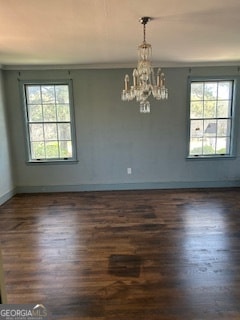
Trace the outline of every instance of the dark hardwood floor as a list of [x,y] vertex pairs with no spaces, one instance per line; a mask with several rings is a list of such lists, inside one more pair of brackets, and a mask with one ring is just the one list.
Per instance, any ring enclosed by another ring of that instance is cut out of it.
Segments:
[[65,320],[146,320],[177,319],[186,320],[209,319],[213,320],[226,319],[240,319],[240,189],[180,190],[161,190],[105,192],[63,193],[17,195],[0,207],[0,234],[7,303],[43,303],[51,313],[51,319]]

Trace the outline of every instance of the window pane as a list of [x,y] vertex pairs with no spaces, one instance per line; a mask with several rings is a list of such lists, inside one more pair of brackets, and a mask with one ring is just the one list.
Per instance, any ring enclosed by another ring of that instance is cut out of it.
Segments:
[[205,82],[204,91],[204,100],[216,100],[217,96],[217,83],[215,82]]
[[56,103],[59,104],[69,103],[69,95],[68,86],[64,85],[57,85],[55,86],[56,94]]
[[202,155],[202,142],[203,144],[202,139],[192,138],[190,142],[190,155]]
[[216,101],[206,101],[204,104],[204,118],[215,118],[216,116]]
[[44,124],[44,128],[45,140],[56,140],[58,139],[57,130],[57,125],[55,124]]
[[49,122],[56,121],[56,106],[54,105],[43,105],[43,114],[44,120],[45,122]]
[[203,101],[193,101],[195,102],[191,102],[191,112],[190,117],[193,118],[203,118]]
[[231,115],[231,101],[218,101],[217,106],[217,117],[219,118],[223,118],[230,117]]
[[26,87],[27,103],[30,104],[39,104],[41,103],[41,99],[40,86],[33,85],[29,85]]
[[206,155],[211,154],[215,154],[216,138],[206,138],[203,142],[203,154]]
[[29,125],[30,133],[30,141],[43,141],[44,139],[43,129],[43,125],[41,124],[31,124]]
[[58,158],[59,156],[59,150],[58,141],[52,141],[50,142],[46,142],[45,149],[46,147],[46,158]]
[[55,103],[55,93],[54,86],[47,85],[49,86],[41,86],[42,99],[42,103],[45,104]]
[[225,154],[229,153],[229,138],[219,138],[217,139],[216,152],[219,154]]
[[204,132],[205,136],[215,136],[217,133],[217,125],[216,120],[205,120],[204,123]]
[[232,82],[230,81],[231,82],[227,81],[229,82],[219,82],[218,89],[218,100],[231,100],[232,96]]
[[59,140],[69,140],[71,139],[71,135],[70,124],[66,123],[62,123],[64,124],[58,124],[58,130]]
[[230,136],[230,121],[226,119],[227,120],[218,120],[217,125],[217,135],[220,136]]
[[69,105],[58,105],[57,109],[57,113],[58,121],[70,121],[70,110]]
[[45,157],[45,151],[44,142],[33,142],[31,143],[32,159],[44,159]]
[[60,156],[64,158],[67,158],[72,157],[72,145],[71,141],[60,141],[59,144],[60,152]]
[[198,100],[203,100],[203,83],[201,82],[194,82],[192,83],[191,84],[191,101]]
[[42,122],[43,120],[42,110],[42,106],[40,105],[29,105],[28,111],[29,109],[28,115],[30,123],[31,122]]
[[191,137],[193,138],[197,138],[198,136],[198,138],[203,136],[203,120],[192,120],[191,123]]

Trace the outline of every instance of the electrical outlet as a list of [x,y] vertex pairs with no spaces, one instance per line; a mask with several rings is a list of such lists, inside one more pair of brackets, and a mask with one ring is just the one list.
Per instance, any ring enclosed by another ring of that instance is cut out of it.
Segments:
[[128,175],[132,174],[132,168],[127,168],[127,174],[130,174]]

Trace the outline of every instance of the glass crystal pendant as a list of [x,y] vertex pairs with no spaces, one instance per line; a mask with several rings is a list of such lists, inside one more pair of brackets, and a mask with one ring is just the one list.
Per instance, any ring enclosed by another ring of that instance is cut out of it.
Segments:
[[140,113],[150,113],[150,102],[148,101],[140,101]]
[[125,75],[124,84],[124,88],[121,97],[122,101],[130,101],[134,99],[140,103],[140,113],[150,113],[150,103],[147,98],[151,95],[157,100],[161,100],[168,99],[168,90],[165,86],[165,76],[159,67],[156,78],[154,74],[154,69],[151,64],[152,46],[146,42],[146,25],[151,19],[148,17],[142,17],[140,20],[141,24],[143,24],[143,43],[138,46],[138,61],[137,68],[133,70],[133,85],[130,85],[130,80],[128,75]]

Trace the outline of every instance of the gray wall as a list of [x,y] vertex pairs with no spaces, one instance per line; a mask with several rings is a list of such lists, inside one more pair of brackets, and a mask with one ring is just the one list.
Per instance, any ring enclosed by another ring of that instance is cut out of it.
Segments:
[[[198,160],[192,160],[186,159],[187,151],[187,121],[188,115],[187,92],[188,75],[204,76],[213,75],[219,76],[226,75],[239,75],[237,67],[215,67],[213,68],[170,68],[165,70],[167,83],[170,96],[168,101],[159,102],[151,100],[151,114],[140,114],[137,102],[121,102],[120,97],[125,73],[133,70],[116,69],[96,70],[59,70],[5,71],[6,90],[9,112],[9,120],[12,131],[12,145],[15,183],[19,192],[38,191],[87,190],[153,188],[232,186],[240,185],[240,164],[239,151],[240,131],[237,129],[237,157],[232,159]],[[42,165],[27,165],[24,140],[24,132],[22,110],[19,92],[19,80],[26,79],[30,80],[63,79],[73,78],[73,88],[75,108],[78,162],[74,164]],[[132,175],[127,174],[127,167],[132,167]],[[240,127],[240,120],[238,116],[237,127]]]
[[3,77],[1,69],[0,71],[0,204],[2,203],[12,196],[14,192],[14,188],[12,176],[11,163],[10,151],[9,142],[9,137],[7,128],[6,111],[6,106],[4,96],[3,81]]

